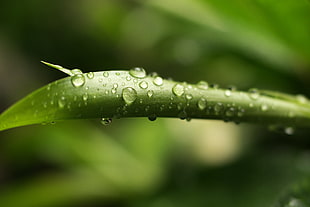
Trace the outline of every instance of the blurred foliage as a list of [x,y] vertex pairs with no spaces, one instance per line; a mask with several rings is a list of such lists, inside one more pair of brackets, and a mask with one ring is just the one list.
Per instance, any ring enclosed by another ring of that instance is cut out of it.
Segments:
[[[1,132],[0,145],[0,206],[12,207],[21,206],[144,206],[156,207],[191,206],[289,206],[309,206],[309,177],[310,173],[309,140],[309,131],[298,131],[291,137],[271,132],[263,128],[244,125],[236,126],[219,122],[197,121],[186,122],[179,120],[162,119],[152,122],[142,119],[115,120],[109,127],[100,126],[99,121],[89,121],[62,123],[46,126],[33,126]],[[288,0],[284,1],[268,0],[236,0],[223,2],[214,0],[148,0],[142,1],[114,0],[83,0],[53,1],[31,0],[26,1],[2,0],[0,4],[0,108],[1,112],[15,101],[37,88],[61,77],[60,73],[50,70],[39,64],[40,59],[54,62],[69,68],[81,68],[84,72],[114,68],[129,68],[133,66],[143,66],[149,72],[155,71],[163,76],[195,83],[201,79],[227,86],[232,84],[244,89],[255,87],[291,93],[300,93],[310,96],[310,68],[310,3],[305,0]]]

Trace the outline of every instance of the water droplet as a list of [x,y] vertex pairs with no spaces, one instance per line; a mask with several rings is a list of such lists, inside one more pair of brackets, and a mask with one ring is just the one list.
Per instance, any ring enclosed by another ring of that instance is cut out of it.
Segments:
[[249,92],[248,90],[250,98],[254,100],[257,100],[258,99],[260,95],[258,89],[252,88],[253,89],[249,89]]
[[115,73],[116,76],[120,76],[120,73],[118,72]]
[[102,118],[100,122],[102,122],[100,123],[106,126],[111,124],[112,123],[112,119],[110,118]]
[[127,76],[126,79],[128,81],[130,81],[132,78],[129,76]]
[[184,93],[184,86],[180,85],[181,84],[177,84],[173,86],[175,87],[172,88],[172,92],[177,96],[182,96]]
[[225,114],[227,117],[231,117],[234,116],[235,110],[235,108],[231,107],[227,109],[225,113]]
[[84,101],[87,101],[88,99],[88,94],[86,92],[85,95],[84,93],[82,97]]
[[85,78],[83,74],[78,74],[71,77],[71,82],[74,87],[80,87],[84,85],[85,83]]
[[190,100],[194,97],[190,94],[186,94],[185,98],[189,101]]
[[293,127],[287,127],[284,129],[284,133],[288,135],[293,135],[295,131]]
[[112,88],[111,91],[112,94],[116,94],[117,90],[116,88]]
[[139,83],[140,88],[145,89],[149,88],[148,87],[148,83],[145,81],[143,81]]
[[118,84],[116,82],[114,85],[113,83],[113,88],[117,89],[118,88]]
[[47,86],[47,90],[48,92],[51,88],[51,84],[48,84]]
[[214,107],[214,112],[215,110],[216,114],[220,113],[223,109],[224,107],[222,103],[218,102],[219,103],[216,103]]
[[151,121],[155,121],[157,118],[156,114],[152,114],[148,116],[148,119]]
[[102,78],[99,78],[99,81],[100,83],[104,81],[103,80]]
[[94,73],[92,72],[90,72],[86,74],[89,79],[93,79],[94,77]]
[[130,87],[126,87],[128,88],[124,88],[122,92],[122,96],[124,101],[125,101],[126,105],[127,103],[128,105],[133,103],[137,98],[137,93],[135,89]]
[[182,110],[184,111],[181,111],[178,115],[178,117],[182,120],[186,119],[187,118],[187,114],[186,111]]
[[245,111],[243,108],[239,107],[238,110],[237,115],[238,117],[242,117],[244,115]]
[[268,109],[268,105],[264,104],[261,105],[261,110],[263,111],[267,111]]
[[147,95],[150,99],[152,97],[154,93],[153,90],[149,90],[147,93]]
[[296,94],[296,98],[298,102],[304,104],[308,102],[308,99],[303,95],[299,95],[301,94],[297,95]]
[[226,89],[224,93],[226,97],[230,97],[232,92],[230,89],[227,89],[227,91]]
[[206,99],[202,98],[201,97],[198,101],[197,105],[200,110],[204,110],[206,108],[207,104],[207,103]]
[[144,78],[146,77],[146,73],[144,69],[144,68],[139,67],[135,67],[135,68],[130,69],[129,74],[136,78]]
[[210,87],[214,89],[218,89],[219,87],[219,85],[217,84],[210,84]]
[[197,88],[204,90],[207,90],[209,86],[209,84],[205,81],[199,81],[197,84]]
[[79,69],[72,69],[71,72],[73,75],[78,75],[84,73]]
[[66,103],[65,101],[65,97],[63,95],[62,98],[61,96],[59,100],[58,98],[58,104],[59,108],[64,108]]
[[153,81],[154,85],[159,86],[163,85],[163,80],[160,76],[156,76],[158,77],[155,77]]
[[109,72],[105,71],[104,73],[103,71],[103,76],[107,78],[108,76],[109,78]]

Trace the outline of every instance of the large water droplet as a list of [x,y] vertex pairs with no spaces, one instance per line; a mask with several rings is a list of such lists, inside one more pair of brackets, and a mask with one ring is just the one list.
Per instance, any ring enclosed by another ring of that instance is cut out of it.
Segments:
[[161,77],[157,76],[158,77],[155,77],[153,81],[154,85],[159,86],[163,85],[163,79]]
[[122,96],[124,101],[125,101],[126,105],[127,103],[128,105],[133,103],[137,98],[137,93],[135,89],[130,87],[126,87],[128,88],[124,88],[122,92]]
[[207,104],[207,102],[205,98],[200,98],[198,101],[197,105],[200,110],[204,110],[206,108]]
[[197,84],[197,88],[204,90],[207,90],[209,86],[209,84],[207,82],[203,81],[199,81]]
[[257,100],[258,99],[260,95],[258,89],[252,88],[253,89],[249,89],[249,92],[248,90],[250,98],[254,100]]
[[78,74],[71,77],[71,82],[74,87],[80,87],[84,85],[85,83],[85,78],[83,74]]
[[143,81],[139,83],[140,88],[145,89],[149,88],[148,87],[148,83],[145,81]]
[[112,119],[110,118],[102,118],[100,122],[102,122],[100,123],[106,126],[111,124],[112,123]]
[[182,96],[184,93],[184,86],[181,85],[181,84],[177,84],[173,86],[175,87],[172,88],[172,92],[177,96]]
[[136,67],[131,69],[130,68],[129,74],[136,78],[144,78],[146,77],[146,73],[144,69],[140,67]]

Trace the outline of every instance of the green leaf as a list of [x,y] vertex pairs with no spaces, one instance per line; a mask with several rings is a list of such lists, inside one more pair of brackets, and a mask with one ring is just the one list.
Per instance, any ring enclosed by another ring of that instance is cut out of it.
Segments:
[[210,119],[218,119],[226,121],[260,123],[284,127],[310,127],[310,104],[306,97],[285,95],[279,93],[263,91],[252,89],[247,92],[237,91],[233,89],[222,89],[215,87],[210,87],[207,83],[202,81],[196,84],[166,80],[157,75],[147,75],[143,68],[134,68],[129,71],[107,71],[83,73],[78,69],[69,70],[57,65],[47,64],[66,73],[70,76],[51,83],[33,92],[12,106],[0,115],[0,130],[32,124],[49,123],[57,121],[73,119],[91,119],[133,117],[148,117],[151,121],[159,117],[174,117],[188,120],[193,118]]

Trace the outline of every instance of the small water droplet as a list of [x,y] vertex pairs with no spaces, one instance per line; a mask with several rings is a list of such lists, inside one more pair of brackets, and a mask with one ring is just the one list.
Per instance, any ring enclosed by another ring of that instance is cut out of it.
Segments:
[[224,107],[222,103],[219,102],[215,104],[214,109],[214,110],[216,114],[220,113],[223,109]]
[[261,105],[261,110],[263,111],[267,111],[268,109],[268,105],[264,104]]
[[79,69],[73,69],[71,70],[72,74],[77,75],[84,73]]
[[151,121],[155,121],[157,118],[156,114],[152,114],[148,116],[148,119]]
[[232,93],[233,92],[229,89],[227,89],[227,91],[226,89],[224,93],[226,97],[230,97]]
[[85,78],[83,74],[76,74],[78,75],[73,75],[71,78],[71,82],[74,87],[80,87],[84,85],[85,83]]
[[112,94],[116,94],[117,90],[116,88],[112,88],[111,91]]
[[219,88],[219,85],[217,84],[210,84],[210,88],[217,89]]
[[126,79],[128,81],[130,81],[132,78],[129,76],[127,76]]
[[137,93],[135,89],[130,87],[126,87],[128,88],[124,88],[122,92],[122,96],[124,101],[125,101],[126,105],[127,103],[128,105],[133,103],[137,98]]
[[197,84],[197,88],[204,90],[207,90],[209,88],[209,84],[205,81],[199,81]]
[[47,86],[47,90],[48,92],[51,88],[51,84],[48,84]]
[[239,107],[238,109],[237,116],[240,117],[244,116],[245,110],[243,108]]
[[102,118],[100,122],[102,122],[100,123],[106,126],[111,124],[112,123],[112,119],[110,118]]
[[186,94],[185,97],[188,101],[194,98],[193,97],[191,94],[190,94]]
[[58,99],[58,104],[59,108],[64,108],[66,103],[65,101],[65,97],[63,96]]
[[139,83],[140,88],[145,89],[149,88],[148,87],[148,83],[145,81],[143,81]]
[[136,78],[144,78],[146,77],[146,73],[144,69],[144,68],[139,67],[135,67],[135,68],[130,69],[129,74]]
[[172,89],[173,94],[175,94],[177,96],[182,96],[184,93],[184,86],[183,86],[180,84],[176,84]]
[[94,77],[94,73],[92,72],[90,72],[86,74],[89,79],[93,79]]
[[107,78],[108,76],[109,78],[109,72],[105,71],[104,73],[103,71],[103,76]]
[[204,110],[206,108],[207,104],[207,102],[205,98],[200,98],[198,101],[197,105],[200,110]]
[[113,86],[113,88],[117,89],[118,88],[118,84],[116,83],[114,83]]
[[286,127],[284,130],[285,134],[289,135],[293,135],[295,131],[293,127]]
[[147,93],[147,96],[150,98],[153,96],[154,92],[153,90],[149,90]]
[[296,95],[296,98],[298,102],[304,104],[308,102],[308,100],[304,95],[298,94],[300,95]]
[[225,114],[227,117],[231,117],[234,116],[235,110],[235,108],[231,107],[227,109],[225,113]]
[[159,86],[163,85],[163,80],[160,76],[156,76],[158,77],[155,77],[153,81],[154,85]]
[[178,117],[182,120],[186,119],[187,118],[187,114],[185,110],[181,111],[178,115]]
[[116,76],[120,76],[120,73],[118,72],[115,73]]
[[253,89],[249,89],[249,92],[248,90],[250,98],[254,100],[257,100],[258,99],[260,95],[258,89],[252,88]]
[[99,78],[99,81],[100,83],[104,81],[103,80],[102,78]]
[[83,93],[82,99],[85,101],[89,100],[88,99],[88,94],[86,92],[84,95]]

